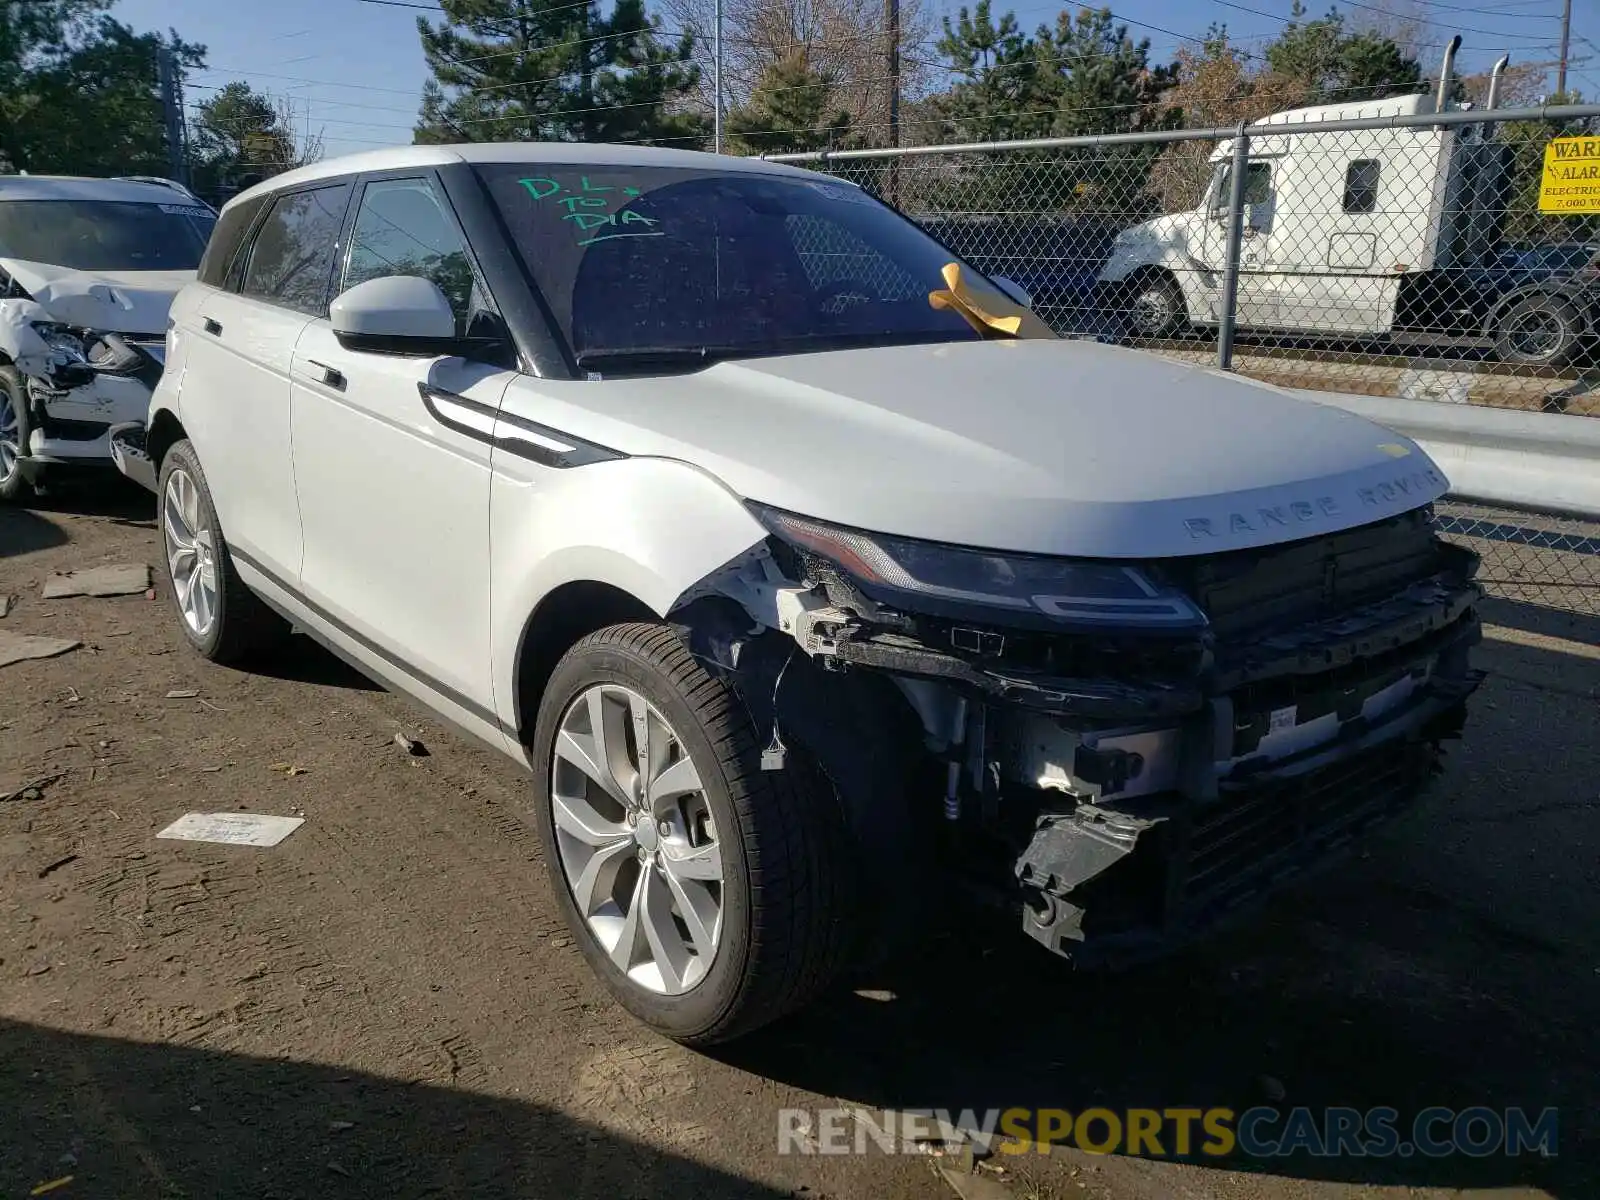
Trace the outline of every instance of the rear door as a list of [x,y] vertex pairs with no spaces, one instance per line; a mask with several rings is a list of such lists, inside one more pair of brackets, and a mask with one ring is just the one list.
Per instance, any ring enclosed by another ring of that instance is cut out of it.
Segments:
[[[457,707],[457,720],[496,738],[490,670],[489,514],[491,435],[501,396],[516,373],[512,362],[407,356],[344,349],[323,316],[305,325],[293,357],[293,438],[295,473],[305,531],[300,591],[349,637]],[[458,336],[502,328],[441,184],[430,171],[414,171],[365,178],[360,185],[337,292],[388,275],[420,275],[439,285],[455,310]]]
[[265,200],[242,250],[229,265],[221,286],[210,288],[185,316],[188,347],[180,397],[180,416],[198,452],[229,546],[242,563],[288,584],[299,574],[303,541],[290,446],[290,367],[294,346],[306,324],[327,309],[329,287],[351,185],[344,179],[278,193]]

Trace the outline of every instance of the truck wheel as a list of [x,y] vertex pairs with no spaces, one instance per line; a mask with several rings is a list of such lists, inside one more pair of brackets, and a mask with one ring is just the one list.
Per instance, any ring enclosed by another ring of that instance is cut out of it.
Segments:
[[707,1045],[739,1037],[802,1006],[830,983],[839,971],[846,943],[844,882],[848,877],[842,818],[832,790],[803,756],[789,748],[782,770],[762,771],[756,733],[744,706],[725,684],[709,675],[675,633],[664,626],[636,623],[608,627],[579,641],[557,665],[539,707],[533,753],[538,790],[535,815],[556,900],[587,961],[616,999],[643,1023],[684,1044]]
[[1180,288],[1171,275],[1164,272],[1150,272],[1138,279],[1127,291],[1125,315],[1129,332],[1135,337],[1152,339],[1174,336],[1188,327],[1187,307]]
[[1512,364],[1557,368],[1567,365],[1577,350],[1582,334],[1582,322],[1576,309],[1566,301],[1550,295],[1532,295],[1516,301],[1500,315],[1495,328],[1496,352],[1502,360]]
[[14,369],[0,367],[0,502],[16,502],[26,495],[28,488],[22,474],[20,459],[27,450],[30,432],[26,395],[21,378]]
[[241,665],[287,636],[289,625],[244,585],[237,574],[227,548],[203,472],[191,442],[185,439],[170,447],[161,464],[159,480],[159,517],[169,586],[185,638],[204,658],[224,665]]

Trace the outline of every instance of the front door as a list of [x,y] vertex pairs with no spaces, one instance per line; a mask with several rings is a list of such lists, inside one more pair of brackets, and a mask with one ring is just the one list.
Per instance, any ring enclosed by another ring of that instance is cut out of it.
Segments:
[[[1247,161],[1244,194],[1247,215],[1242,230],[1236,311],[1237,327],[1247,329],[1270,329],[1278,325],[1278,293],[1266,253],[1273,220],[1275,163],[1265,158]],[[1232,163],[1225,163],[1210,194],[1203,243],[1204,263],[1214,276],[1216,317],[1221,318],[1222,288],[1227,262]]]

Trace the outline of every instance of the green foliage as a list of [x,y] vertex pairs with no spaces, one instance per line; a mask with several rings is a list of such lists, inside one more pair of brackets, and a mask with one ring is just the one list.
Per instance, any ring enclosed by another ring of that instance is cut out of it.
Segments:
[[310,161],[320,152],[316,145],[300,145],[282,112],[272,98],[255,91],[246,83],[234,80],[198,105],[190,136],[192,186],[204,195],[221,194],[248,180],[266,178]]
[[825,148],[838,149],[849,145],[850,113],[834,103],[833,80],[812,68],[804,54],[792,54],[770,65],[758,80],[748,103],[727,114],[724,127],[729,139],[728,152],[735,154],[781,153]]
[[705,134],[705,118],[684,108],[681,100],[698,82],[698,69],[689,63],[690,39],[666,46],[646,16],[642,0],[618,0],[607,17],[599,4],[554,0],[441,0],[442,22],[418,17],[418,30],[432,78],[425,84],[415,138],[418,143],[537,140],[677,142],[690,145]]
[[[1149,40],[1134,41],[1108,9],[1062,10],[1053,26],[1040,26],[1032,37],[1023,33],[1010,12],[996,20],[989,0],[980,0],[975,9],[962,8],[955,19],[946,18],[938,50],[965,78],[930,103],[943,124],[942,140],[976,141],[1123,132],[1170,127],[1175,121],[1161,97],[1175,79],[1172,66],[1149,64]],[[1030,211],[1137,213],[1149,206],[1144,183],[1159,146],[1119,146],[1099,149],[1061,150],[1038,156],[1009,155],[992,163],[976,160],[952,177],[927,178],[930,207],[968,211],[1008,211],[1020,204]]]
[[1329,103],[1376,98],[1415,91],[1424,80],[1419,63],[1406,55],[1392,39],[1374,31],[1349,31],[1337,10],[1311,22],[1303,21],[1307,9],[1296,0],[1290,22],[1277,39],[1265,48],[1268,70],[1304,87],[1303,103]]
[[[1507,243],[1524,245],[1593,239],[1600,231],[1600,219],[1590,216],[1567,216],[1540,212],[1539,205],[1546,147],[1553,138],[1595,134],[1600,123],[1592,119],[1557,123],[1515,121],[1497,126],[1496,139],[1510,148],[1510,184],[1502,236]],[[1552,106],[1584,103],[1580,93],[1570,91],[1548,95],[1545,102]]]
[[165,173],[169,162],[157,72],[157,54],[164,43],[173,50],[181,69],[203,66],[205,48],[184,42],[174,34],[137,33],[109,16],[110,0],[30,0],[26,3],[0,3],[0,164],[29,172],[99,175]]

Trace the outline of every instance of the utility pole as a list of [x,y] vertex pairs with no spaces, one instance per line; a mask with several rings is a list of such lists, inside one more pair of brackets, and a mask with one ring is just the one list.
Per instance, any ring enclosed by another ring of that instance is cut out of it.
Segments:
[[723,0],[716,0],[714,18],[715,27],[714,34],[713,86],[714,90],[714,152],[720,154],[723,148]]
[[165,139],[168,153],[170,178],[187,187],[187,157],[185,153],[183,108],[178,66],[175,53],[170,46],[162,45],[157,50],[158,82],[164,118]]
[[[900,0],[885,0],[884,24],[886,41],[885,53],[888,90],[888,143],[891,148],[900,147],[900,128],[899,124],[901,83],[900,74]],[[898,183],[899,165],[897,157],[888,159],[884,180],[884,198],[892,205],[898,205],[899,198]]]
[[889,90],[888,116],[889,130],[889,146],[898,148],[900,144],[899,117],[900,101],[900,9],[899,0],[885,0],[886,74]]
[[1571,0],[1564,0],[1561,31],[1559,61],[1556,90],[1558,94],[1565,96],[1569,54],[1571,15]]

